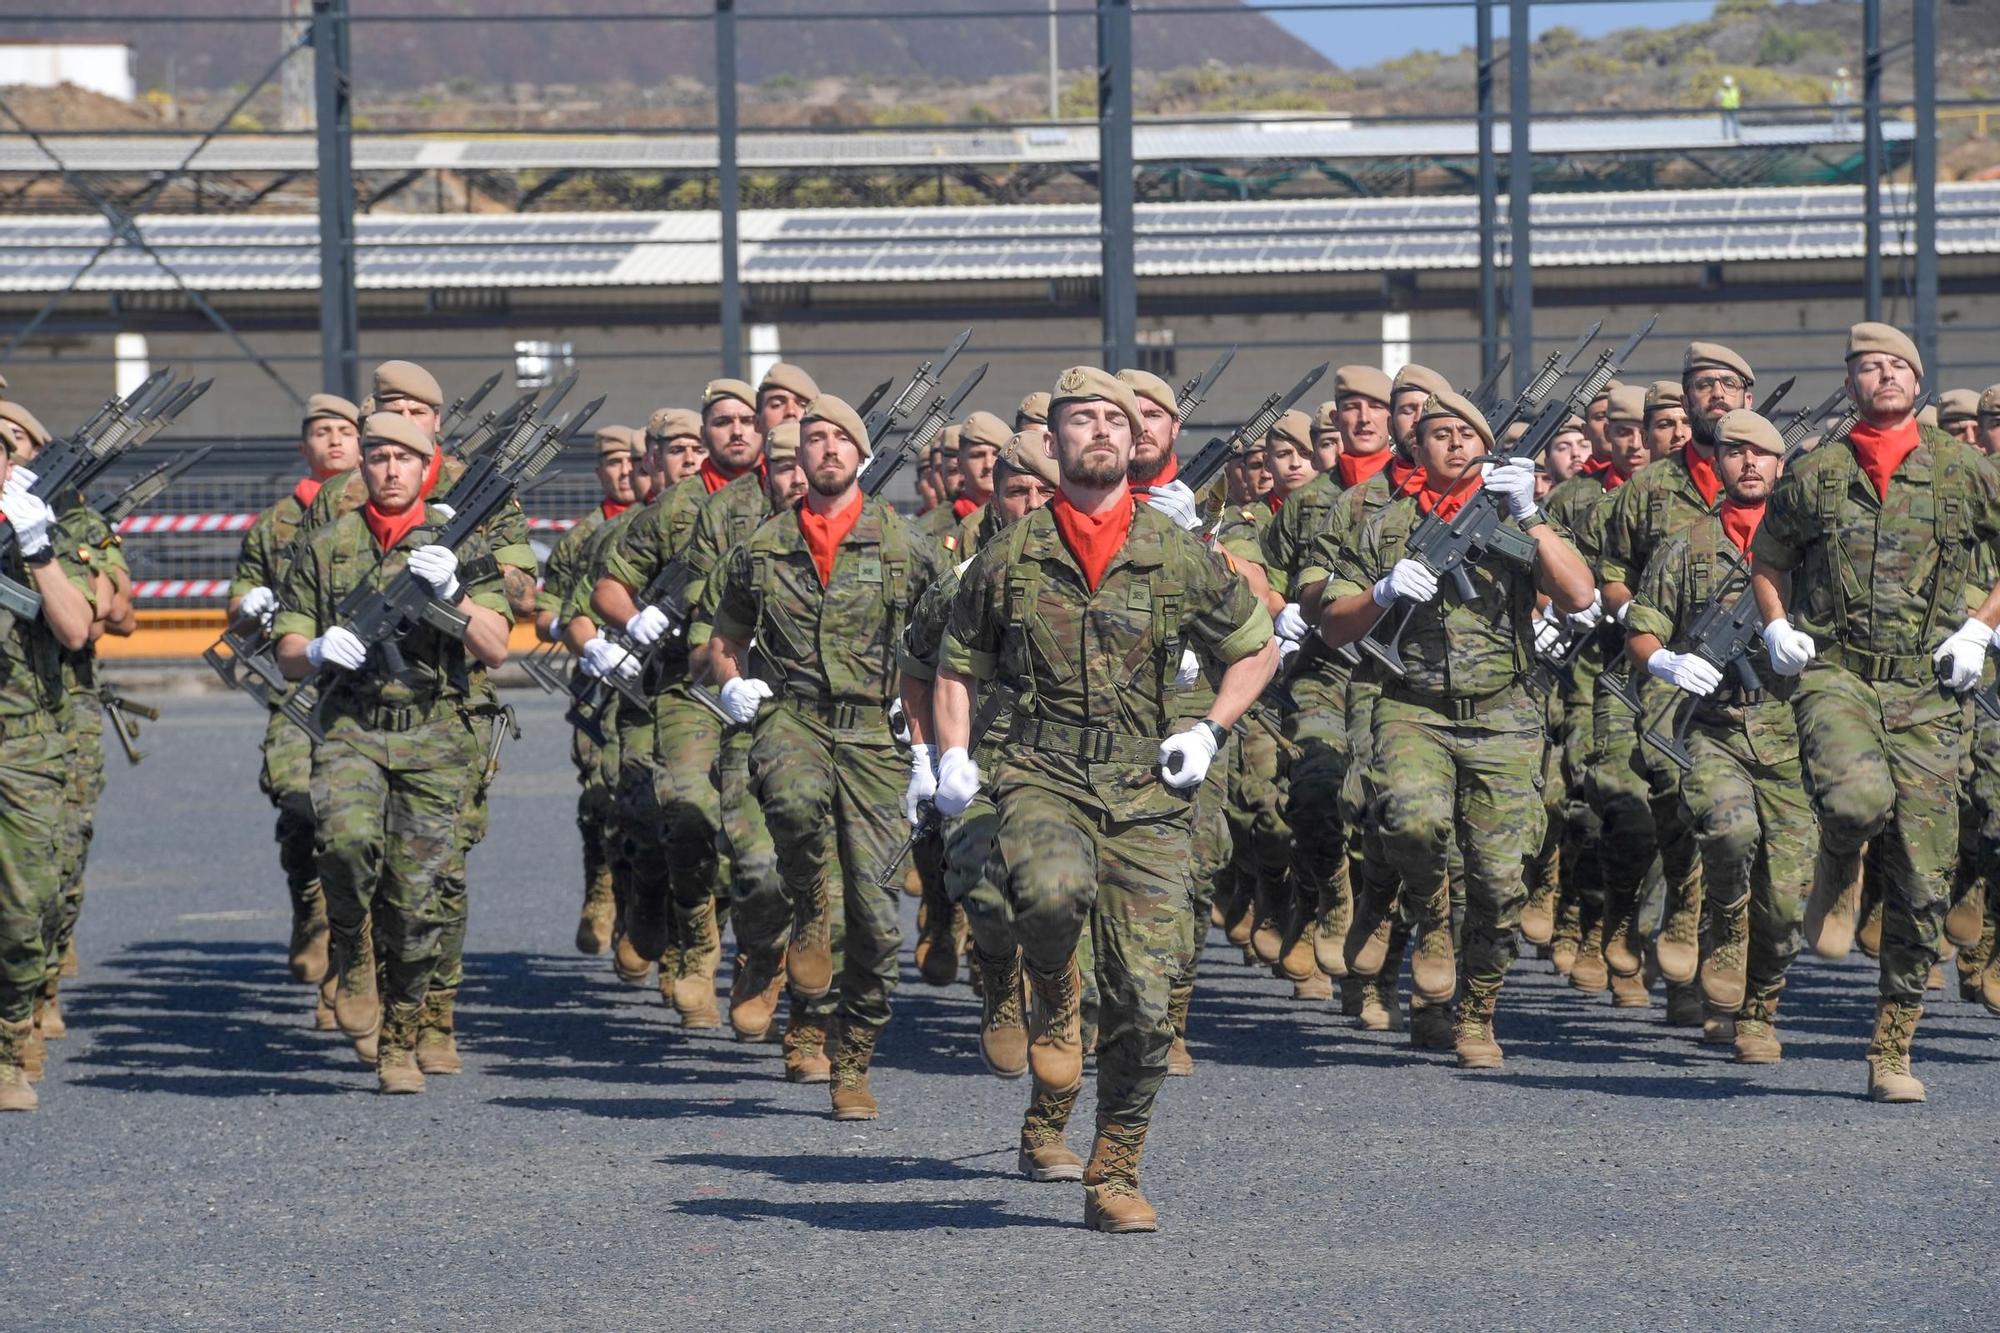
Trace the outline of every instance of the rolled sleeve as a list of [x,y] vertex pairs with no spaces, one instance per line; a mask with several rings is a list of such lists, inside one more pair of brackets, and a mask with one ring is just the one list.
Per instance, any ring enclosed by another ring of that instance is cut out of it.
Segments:
[[281,638],[287,635],[298,635],[309,639],[318,635],[320,627],[311,616],[301,612],[291,611],[282,611],[274,618],[271,631],[274,638]]
[[1254,605],[1250,614],[1238,627],[1216,644],[1213,650],[1214,656],[1226,666],[1259,652],[1274,635],[1274,626],[1268,611],[1260,605]]
[[998,658],[996,653],[971,649],[953,633],[947,635],[941,650],[940,665],[959,674],[983,681],[994,678],[998,669]]
[[1649,634],[1661,640],[1663,644],[1671,641],[1675,634],[1675,624],[1671,617],[1643,601],[1635,599],[1628,610],[1625,628],[1628,634]]

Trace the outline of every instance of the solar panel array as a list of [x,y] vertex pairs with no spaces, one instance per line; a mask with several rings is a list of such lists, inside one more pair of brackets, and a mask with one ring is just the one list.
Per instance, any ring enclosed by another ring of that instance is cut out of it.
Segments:
[[[719,281],[716,214],[682,213],[370,216],[358,219],[358,280],[363,289],[576,286],[659,287],[711,285]],[[1098,214],[1089,205],[881,210],[776,210],[745,213],[741,223],[743,277],[752,282],[925,282],[1092,276],[1099,270]],[[1400,200],[1144,205],[1136,209],[1135,253],[1142,276],[1413,271],[1477,267],[1476,204],[1470,196]],[[1804,188],[1541,196],[1532,203],[1535,266],[1568,268],[1726,261],[1851,259],[1863,251],[1860,189]],[[317,286],[317,218],[310,215],[208,217],[173,215],[140,220],[147,242],[165,263],[200,290],[309,290]],[[33,292],[61,289],[110,237],[108,224],[96,217],[0,218],[0,291]],[[2000,181],[1939,186],[1939,254],[2000,254]],[[124,242],[110,246],[77,283],[84,290],[135,291],[171,287],[173,280],[144,250]],[[1911,199],[1899,187],[1885,191],[1885,254],[1908,253]],[[1503,209],[1500,260],[1508,261]]]

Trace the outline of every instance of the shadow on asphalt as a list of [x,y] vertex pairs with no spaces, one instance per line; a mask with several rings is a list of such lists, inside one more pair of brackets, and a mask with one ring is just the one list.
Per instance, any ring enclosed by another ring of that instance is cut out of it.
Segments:
[[1056,1228],[1075,1231],[1075,1222],[1011,1212],[994,1202],[982,1200],[895,1200],[879,1202],[834,1201],[782,1203],[764,1199],[738,1198],[706,1198],[667,1204],[668,1211],[682,1215],[745,1222],[776,1220],[797,1222],[819,1229],[865,1232],[927,1231],[935,1228],[977,1230],[1024,1228]]

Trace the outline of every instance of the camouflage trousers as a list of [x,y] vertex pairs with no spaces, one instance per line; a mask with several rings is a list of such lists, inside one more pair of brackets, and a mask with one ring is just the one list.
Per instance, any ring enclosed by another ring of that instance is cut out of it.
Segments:
[[579,785],[575,822],[580,835],[586,894],[609,881],[612,873],[606,846],[613,819],[613,784],[617,774],[615,731],[602,746],[591,739],[581,727],[572,732],[571,755]]
[[[1640,719],[1601,682],[1595,700],[1593,761],[1588,779],[1590,798],[1600,821],[1600,871],[1604,887],[1605,919],[1612,930],[1621,922],[1631,922],[1634,950],[1642,948],[1642,937],[1649,934],[1662,906],[1657,885],[1665,883],[1665,906],[1670,910],[1699,891],[1699,854],[1693,835],[1681,815],[1678,796],[1679,769],[1654,757],[1639,739]],[[1652,686],[1643,687],[1641,701],[1651,707]]]
[[752,726],[748,776],[771,836],[786,903],[794,907],[823,896],[836,920],[845,927],[835,976],[842,1027],[880,1029],[889,1021],[890,998],[896,988],[901,937],[898,890],[877,883],[890,855],[899,845],[904,824],[900,804],[909,766],[884,726],[835,732],[805,709],[781,702],[764,707]]
[[[1350,833],[1355,854],[1350,860],[1354,897],[1354,924],[1348,935],[1352,946],[1347,951],[1352,976],[1361,977],[1354,967],[1354,953],[1383,920],[1401,920],[1401,877],[1382,842],[1380,818],[1382,783],[1377,759],[1374,721],[1380,690],[1374,683],[1358,678],[1350,682],[1346,703],[1348,765],[1341,784],[1338,809]],[[1384,967],[1392,972],[1400,962],[1400,946],[1391,950],[1391,962]]]
[[[720,827],[718,846],[737,949],[744,954],[773,954],[788,941],[794,912],[782,884],[772,835],[750,779],[751,726],[734,726],[724,729],[713,779],[719,795]],[[838,988],[813,1001],[789,992],[792,1018],[829,1019],[838,1009]],[[837,977],[843,960],[844,924],[840,913],[834,914],[834,969]]]
[[[1287,817],[1291,777],[1276,738],[1259,723],[1246,719],[1216,760],[1209,778],[1196,792],[1196,817],[1193,831],[1197,863],[1203,861],[1204,843],[1212,838],[1202,807],[1217,806],[1222,817],[1224,863],[1233,881],[1282,883],[1292,870],[1294,843]],[[1203,921],[1216,892],[1216,877],[1197,864],[1194,882],[1196,916]],[[1308,911],[1317,907],[1317,890],[1300,877],[1295,880],[1300,897],[1308,897]]]
[[1284,731],[1299,751],[1285,767],[1282,828],[1292,836],[1290,867],[1298,900],[1311,910],[1350,891],[1350,825],[1343,815],[1342,791],[1352,759],[1347,710],[1349,672],[1335,663],[1320,661],[1289,682],[1290,709],[1284,715]]
[[60,867],[52,852],[61,835],[70,743],[52,718],[33,717],[0,723],[0,1022],[17,1023],[30,1019],[47,975],[49,956],[47,941],[59,923]]
[[1981,914],[1979,939],[1958,949],[1958,969],[1961,976],[1978,973],[1992,957],[1996,946],[1996,927],[2000,927],[2000,868],[2000,724],[1975,714],[1973,735],[1961,773],[1960,832],[1959,855],[1952,890],[1952,906],[1957,909],[1966,898],[1972,898],[1971,909]]
[[315,826],[311,795],[312,743],[306,732],[279,712],[272,712],[263,744],[259,786],[277,812],[276,833],[279,861],[291,899],[296,903],[316,878],[315,849]]
[[722,813],[712,777],[721,747],[721,724],[709,710],[689,696],[684,684],[666,686],[654,699],[650,740],[633,732],[624,734],[617,806],[630,878],[626,906],[627,935],[642,954],[657,962],[677,920],[715,897],[719,886],[716,841]]
[[1564,912],[1593,923],[1603,915],[1604,885],[1599,854],[1603,825],[1590,787],[1591,767],[1595,752],[1595,665],[1580,659],[1573,669],[1575,682],[1561,687],[1561,711],[1556,730],[1562,786],[1559,866],[1560,894]]
[[1946,697],[1934,683],[1868,682],[1832,662],[1817,661],[1801,674],[1793,706],[1800,736],[1804,775],[1827,853],[1844,861],[1859,855],[1865,843],[1881,858],[1883,901],[1879,985],[1882,998],[1920,1003],[1940,951],[1943,921],[1958,844],[1958,792],[1960,760],[1968,743],[1961,700]]
[[[994,878],[1005,885],[1025,963],[1045,976],[1061,973],[1088,935],[1099,988],[1098,1121],[1133,1126],[1147,1124],[1165,1073],[1174,1035],[1168,1008],[1173,986],[1188,974],[1193,939],[1191,805],[1172,813],[1124,819],[1103,807],[1088,786],[1065,789],[1041,775],[1036,763],[1009,758],[996,766],[991,789],[997,812]],[[1120,771],[1123,786],[1156,780],[1149,766],[1093,765],[1093,771]]]
[[[1789,724],[1750,737],[1739,727],[1698,723],[1689,730],[1688,749],[1694,763],[1681,780],[1682,811],[1699,847],[1712,934],[1718,921],[1748,910],[1747,1001],[1776,996],[1783,988],[1786,971],[1803,946],[1801,923],[1820,834],[1803,783],[1797,743]],[[1759,707],[1788,710],[1788,704],[1768,703]]]
[[[1423,704],[1385,696],[1375,704],[1375,764],[1382,787],[1381,830],[1384,849],[1412,895],[1448,894],[1452,875],[1450,851],[1454,842],[1463,859],[1465,895],[1461,973],[1470,984],[1499,983],[1518,954],[1517,926],[1525,899],[1524,866],[1541,844],[1544,814],[1542,769],[1544,741],[1541,705],[1517,687],[1518,700],[1502,696],[1476,723],[1457,722]],[[1501,730],[1509,718],[1519,721],[1519,729]]]
[[[507,725],[494,704],[470,714],[467,721],[469,733],[467,806],[460,821],[452,855],[440,878],[439,896],[442,924],[438,956],[430,984],[432,989],[456,991],[463,983],[463,960],[469,922],[469,892],[468,865],[470,853],[484,838],[490,826],[489,790],[499,771],[497,753],[493,748],[496,730]],[[497,756],[489,763],[489,753]]]
[[360,935],[371,919],[385,1003],[421,1003],[441,966],[446,917],[442,885],[461,849],[484,754],[469,723],[452,707],[403,731],[368,730],[349,717],[337,720],[326,741],[315,747],[312,788],[318,840],[317,863],[333,938],[347,948],[359,948]]
[[94,693],[72,696],[67,731],[70,741],[61,838],[58,912],[55,927],[46,942],[49,972],[53,976],[72,940],[83,904],[88,853],[94,834],[96,808],[105,786],[102,710]]

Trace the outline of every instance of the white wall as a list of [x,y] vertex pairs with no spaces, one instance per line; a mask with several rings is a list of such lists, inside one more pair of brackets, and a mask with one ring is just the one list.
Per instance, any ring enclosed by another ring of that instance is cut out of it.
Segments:
[[0,86],[52,87],[67,83],[127,102],[136,96],[131,47],[122,43],[56,43],[20,42],[0,44]]

